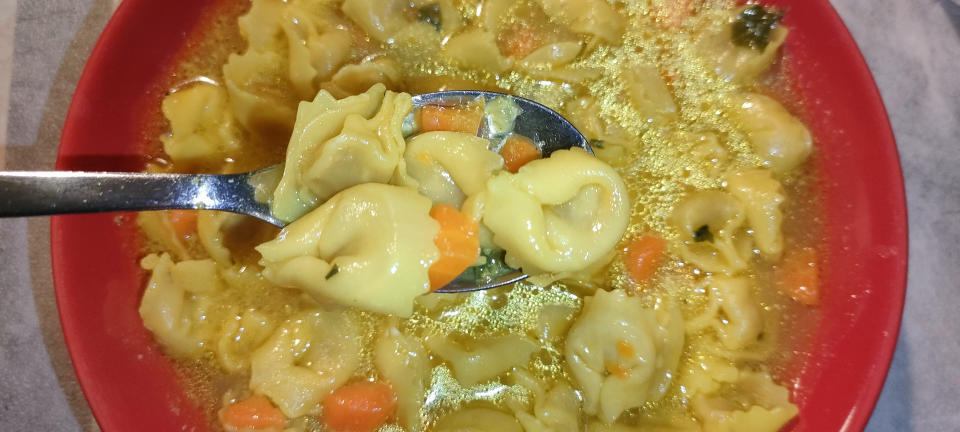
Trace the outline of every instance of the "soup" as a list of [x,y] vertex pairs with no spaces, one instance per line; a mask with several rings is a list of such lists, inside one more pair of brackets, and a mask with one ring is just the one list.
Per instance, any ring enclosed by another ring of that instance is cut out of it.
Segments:
[[[283,162],[283,171],[262,179],[260,193],[277,218],[293,222],[282,231],[242,216],[210,211],[143,212],[137,219],[148,244],[141,266],[151,274],[139,311],[145,324],[168,355],[178,362],[190,392],[209,409],[212,427],[228,430],[485,431],[778,430],[798,414],[785,385],[819,303],[815,174],[807,165],[813,138],[793,111],[780,47],[788,34],[779,11],[722,1],[609,3],[604,0],[459,1],[255,0],[249,4],[224,4],[180,65],[160,108],[168,126],[160,138],[162,149],[148,169],[163,172],[241,172]],[[596,156],[573,148],[542,158],[537,137],[512,133],[517,107],[504,98],[414,109],[409,94],[456,89],[490,90],[532,99],[560,112],[585,135]],[[466,294],[431,293],[459,275],[484,276],[520,268],[531,278],[506,287]]]

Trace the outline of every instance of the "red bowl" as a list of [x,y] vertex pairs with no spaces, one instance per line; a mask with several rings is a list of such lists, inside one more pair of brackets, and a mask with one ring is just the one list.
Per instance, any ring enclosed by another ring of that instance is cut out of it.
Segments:
[[[791,59],[790,82],[806,113],[801,115],[815,135],[818,150],[814,162],[820,171],[826,256],[822,276],[825,289],[819,326],[815,331],[809,357],[796,366],[791,388],[801,415],[786,429],[794,431],[862,430],[882,388],[896,342],[905,292],[907,249],[906,211],[902,178],[895,143],[882,102],[866,64],[842,21],[826,0],[777,0],[769,2],[786,9],[786,24],[793,29],[785,48]],[[51,224],[52,257],[56,294],[66,341],[77,375],[96,418],[104,431],[153,430],[207,430],[205,414],[188,400],[170,361],[164,357],[136,313],[146,278],[138,264],[136,228],[132,214],[98,214],[54,217]],[[216,0],[126,0],[121,4],[94,49],[81,78],[66,121],[56,167],[61,170],[141,170],[153,135],[145,119],[158,113],[156,105],[175,60],[191,42],[190,35],[204,18],[222,3]]]

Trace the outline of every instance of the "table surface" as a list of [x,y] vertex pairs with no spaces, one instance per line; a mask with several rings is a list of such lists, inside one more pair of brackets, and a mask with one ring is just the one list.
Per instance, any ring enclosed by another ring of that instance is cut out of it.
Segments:
[[[867,431],[956,431],[960,422],[956,391],[960,390],[960,336],[960,314],[953,309],[960,304],[960,184],[960,7],[956,0],[832,0],[860,46],[881,91],[895,131],[904,171],[910,220],[910,253],[907,301],[899,343],[885,387]],[[49,221],[45,218],[0,220],[0,340],[0,430],[87,431],[99,430],[80,391],[64,344],[54,298],[49,251]],[[61,129],[72,94],[88,54],[119,0],[0,0],[0,169],[23,170],[52,169]]]

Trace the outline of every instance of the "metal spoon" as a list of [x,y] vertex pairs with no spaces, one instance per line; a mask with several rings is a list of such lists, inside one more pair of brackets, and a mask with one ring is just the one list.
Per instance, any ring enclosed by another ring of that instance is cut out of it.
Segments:
[[[279,164],[251,172],[225,175],[128,173],[59,171],[22,171],[0,172],[0,217],[37,216],[59,214],[182,209],[217,210],[249,215],[282,228],[288,223],[276,218],[271,214],[268,203],[255,199],[273,191],[263,191],[264,178],[277,175],[282,169]],[[487,100],[502,97],[512,98],[522,110],[516,121],[514,131],[538,142],[545,157],[557,150],[581,147],[592,154],[592,149],[579,131],[558,113],[540,104],[526,99],[492,92],[472,91],[447,91],[413,96],[413,106],[438,105],[456,106],[483,98]],[[486,281],[469,280],[466,276],[459,278],[436,292],[465,292],[494,288],[524,279],[527,276],[518,271],[513,271]],[[484,136],[490,132],[485,120],[479,135]]]

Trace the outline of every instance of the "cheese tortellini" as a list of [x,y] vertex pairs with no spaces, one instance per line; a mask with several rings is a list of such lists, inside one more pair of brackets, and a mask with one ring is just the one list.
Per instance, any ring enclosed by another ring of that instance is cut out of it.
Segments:
[[302,104],[297,116],[297,123],[289,144],[283,176],[274,194],[271,210],[275,217],[288,221],[294,220],[343,189],[358,184],[370,182],[386,183],[394,176],[401,162],[406,145],[402,132],[402,120],[413,109],[410,95],[386,91],[384,85],[376,85],[364,94],[337,100],[322,90],[312,102]]
[[704,313],[690,322],[688,326],[688,331],[699,331],[705,329],[712,328],[725,347],[731,350],[741,350],[757,342],[763,330],[763,323],[759,304],[754,297],[752,285],[747,277],[712,276],[707,278],[705,284],[709,297],[709,305]]
[[204,82],[198,82],[164,97],[161,109],[170,123],[171,133],[161,138],[165,152],[173,161],[193,165],[205,160],[223,160],[235,154],[239,149],[238,131],[233,120],[233,114],[228,103],[226,91],[222,87]]
[[671,215],[670,221],[681,237],[677,252],[682,258],[709,272],[719,272],[734,274],[747,268],[750,251],[750,240],[741,232],[746,218],[743,204],[730,193],[719,191],[699,191],[691,194],[678,204]]
[[789,401],[789,392],[786,388],[776,385],[768,373],[738,369],[730,365],[714,361],[707,361],[699,363],[687,375],[683,383],[691,399],[691,404],[697,416],[703,424],[702,430],[710,432],[765,431],[778,431],[797,414],[798,408]]
[[207,295],[221,289],[222,285],[217,272],[216,263],[211,260],[190,260],[174,263],[168,254],[149,255],[141,261],[141,267],[152,272],[139,309],[139,313],[145,325],[173,356],[180,357],[197,356],[215,335],[215,324],[205,318],[216,306]]
[[810,133],[804,124],[790,113],[778,102],[768,96],[752,93],[746,93],[736,99],[730,113],[731,117],[744,128],[753,147],[763,161],[763,165],[779,175],[783,175],[795,169],[807,159],[812,151],[812,141]]
[[783,212],[781,207],[785,200],[785,196],[781,184],[770,176],[770,172],[766,170],[751,170],[736,173],[727,177],[727,190],[744,204],[744,211],[747,223],[751,226],[754,243],[763,256],[771,260],[779,259],[784,247],[781,227],[783,220]]
[[272,336],[251,355],[251,365],[250,388],[268,397],[290,418],[318,412],[320,402],[328,394],[347,381],[361,365],[362,336],[365,330],[356,317],[343,311],[314,310],[303,312],[291,317],[275,331]]
[[440,227],[429,215],[431,201],[410,188],[374,183],[365,183],[347,189],[334,196],[320,207],[286,227],[277,238],[256,248],[261,254],[265,277],[279,285],[299,288],[321,299],[331,299],[344,305],[357,306],[367,310],[403,316],[411,315],[414,298],[430,291],[428,268],[439,256],[433,240]]
[[406,25],[407,21],[404,15],[404,9],[409,7],[410,2],[402,0],[345,0],[341,8],[344,14],[360,26],[366,34],[381,42],[385,42]]
[[773,178],[768,170],[754,169],[734,173],[726,177],[726,191],[700,191],[689,194],[674,210],[669,221],[680,234],[680,244],[676,246],[681,257],[708,272],[719,272],[731,275],[739,273],[747,268],[752,255],[751,248],[755,246],[758,252],[768,260],[775,261],[779,259],[784,247],[782,230],[783,216],[782,207],[786,198],[780,182]]
[[[733,30],[732,25],[725,25],[701,33],[696,43],[698,49],[717,76],[724,80],[739,83],[750,83],[767,70],[777,58],[778,51],[790,31],[782,25],[775,25],[770,32],[767,45],[761,49],[738,45],[733,42]],[[743,7],[730,14],[730,20],[732,23],[736,16],[747,7]]]
[[494,242],[506,250],[507,263],[528,273],[573,271],[583,269],[598,261],[619,242],[628,224],[629,201],[623,181],[613,168],[579,149],[555,151],[549,158],[534,161],[521,168],[517,174],[501,173],[491,178],[483,195],[482,220],[492,232]]
[[650,401],[657,401],[668,390],[683,347],[684,331],[682,319],[676,311],[671,312],[663,308],[647,309],[639,298],[629,296],[621,290],[611,291],[598,290],[594,296],[586,298],[582,313],[568,333],[564,356],[583,393],[584,411],[608,423],[615,421],[624,410],[641,406]]
[[655,66],[647,65],[634,66],[629,64],[625,69],[624,73],[627,80],[627,89],[633,106],[646,122],[665,117],[674,117],[677,112],[677,107],[667,86],[662,79],[659,71]]
[[488,30],[477,29],[454,36],[444,45],[444,52],[453,60],[466,67],[491,70],[495,72],[502,72],[506,70],[512,65],[512,61],[502,55],[497,45],[495,35]]
[[517,419],[527,432],[576,432],[581,431],[579,413],[581,404],[579,396],[574,388],[567,382],[561,381],[551,387],[536,378],[526,369],[518,368],[513,370],[513,378],[517,385],[526,389],[531,393],[529,402],[512,401],[511,406]]
[[572,30],[592,35],[610,43],[615,43],[621,39],[626,26],[626,20],[605,0],[540,0],[543,10],[554,19],[569,25]]
[[419,339],[403,333],[393,325],[388,325],[381,333],[375,344],[374,351],[374,362],[378,371],[388,382],[397,395],[398,417],[400,424],[407,430],[418,430],[423,427],[420,411],[426,397],[424,392],[429,374],[430,366],[428,355]]
[[429,198],[435,203],[444,203],[460,208],[467,197],[483,191],[487,181],[495,171],[503,168],[503,160],[498,154],[488,150],[489,140],[462,133],[437,131],[420,134],[409,140],[404,158],[406,162],[406,171],[421,194]]
[[249,44],[245,53],[231,55],[223,71],[232,104],[236,107],[238,120],[248,130],[256,134],[275,137],[289,133],[294,120],[297,101],[311,99],[319,88],[320,82],[329,78],[348,58],[353,42],[352,36],[335,20],[317,13],[316,7],[307,0],[280,1],[270,0],[254,0],[248,13],[238,20],[239,29]]
[[527,338],[515,335],[509,335],[478,341],[475,347],[466,348],[452,342],[435,338],[427,338],[426,342],[431,351],[450,363],[458,381],[469,386],[487,381],[509,370],[514,367],[526,365],[537,348],[536,344]]

